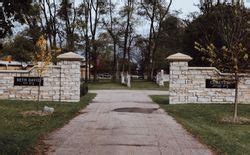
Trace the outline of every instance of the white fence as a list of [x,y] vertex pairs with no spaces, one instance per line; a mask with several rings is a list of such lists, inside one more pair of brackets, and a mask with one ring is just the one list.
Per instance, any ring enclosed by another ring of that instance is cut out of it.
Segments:
[[121,72],[121,84],[128,86],[126,87],[131,87],[131,75],[130,75],[127,73],[125,73]]
[[160,73],[159,71],[156,76],[156,83],[160,86],[164,86],[164,82],[170,81],[169,80],[169,74],[164,74],[164,72],[162,69]]

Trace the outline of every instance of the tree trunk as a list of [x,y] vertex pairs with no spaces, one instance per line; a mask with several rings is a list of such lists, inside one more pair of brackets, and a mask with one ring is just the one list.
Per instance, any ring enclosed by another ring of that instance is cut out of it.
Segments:
[[88,73],[89,78],[87,79],[91,80],[91,65],[90,58],[91,60],[90,56],[90,52],[89,50],[88,57],[88,63],[89,75]]
[[150,76],[151,80],[154,79],[154,74],[155,66],[155,62],[152,62]]
[[159,34],[155,37],[157,38],[154,38],[154,43],[152,52],[152,56],[151,69],[150,75],[151,77],[149,78],[153,79],[154,77],[154,72],[156,64],[156,59],[158,44],[159,40],[159,36],[161,27],[161,23],[158,30]]
[[[85,70],[85,83],[88,83],[88,81],[90,78],[90,42],[89,38],[90,39],[88,35],[89,31],[88,25],[87,27],[85,28],[83,28],[85,35],[84,33],[85,43],[85,66],[86,64],[85,68],[86,72]],[[87,26],[89,23],[89,7],[88,3],[85,2],[84,4],[87,4],[88,8],[87,6],[87,9],[85,9],[85,22],[87,23],[85,23]]]
[[235,76],[235,94],[234,109],[234,122],[235,124],[238,120],[238,92],[239,88],[238,90],[239,80],[238,74],[236,71]]
[[38,96],[37,101],[38,101],[37,104],[36,108],[38,112],[39,107],[40,97],[40,93],[41,89],[40,91],[41,85],[41,81],[42,79],[40,74],[39,77],[39,83],[38,90],[38,94],[37,98]]
[[148,56],[147,69],[147,80],[150,81],[152,80],[151,75],[151,69],[153,61],[152,58],[152,47],[154,35],[154,24],[155,20],[156,6],[156,1],[154,1],[152,13],[152,16],[150,18],[150,28],[149,33],[148,48],[148,53],[147,58]]
[[[97,1],[90,1],[90,3],[91,3],[89,7],[91,6],[93,8],[89,8],[89,13],[90,27],[90,31],[92,36],[91,41],[92,48],[91,53],[92,53],[91,57],[92,55],[93,67],[93,72],[94,78],[93,80],[94,82],[97,81],[97,60],[98,56],[97,49],[98,48],[96,44],[96,34],[97,28],[99,21],[99,17],[98,19],[99,13],[99,8],[100,10],[99,2]],[[94,15],[93,16],[92,11],[94,11]],[[93,21],[93,17],[94,19],[94,24]],[[94,4],[95,2],[95,6],[94,8]]]
[[[89,48],[86,48],[85,53],[85,83],[89,82],[88,81],[88,53],[87,49]],[[86,44],[86,46],[87,46],[87,45]]]
[[94,77],[93,78],[93,82],[96,82],[97,80],[97,60],[95,58],[94,62],[93,73]]
[[94,44],[93,51],[93,64],[94,62],[93,67],[93,74],[94,76],[93,81],[96,82],[97,80],[97,66],[98,68],[97,60],[98,62],[97,58],[98,60],[97,48]]
[[86,42],[85,47],[85,83],[87,83],[89,78],[88,79],[88,74],[90,74],[89,71],[90,71],[89,68],[89,54],[90,48],[88,35],[86,34],[89,32],[86,32],[85,37]]
[[116,69],[117,61],[117,56],[116,52],[117,54],[116,49],[116,43],[114,40],[113,45],[114,47],[113,48],[114,55],[113,58],[114,56],[113,60],[114,59],[112,68],[113,72],[113,76],[112,79],[115,83],[117,79],[117,78],[116,74],[117,76],[117,67]]
[[[126,56],[128,49],[127,45],[128,43],[129,35],[130,19],[131,12],[128,8],[127,14],[126,27],[124,36],[124,40],[123,55],[122,68],[122,72],[126,71],[125,70],[125,64]],[[131,1],[128,0],[128,7],[131,7]]]
[[123,54],[122,65],[122,72],[126,71],[125,70],[125,62],[126,56],[126,52],[125,50]]
[[131,75],[131,58],[130,49],[128,49],[128,74]]
[[116,77],[119,81],[119,73],[120,75],[119,68],[119,60],[117,58],[116,65]]

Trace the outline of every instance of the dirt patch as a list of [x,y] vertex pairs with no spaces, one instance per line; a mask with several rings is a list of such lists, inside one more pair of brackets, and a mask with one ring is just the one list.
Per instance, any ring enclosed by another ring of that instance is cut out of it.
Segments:
[[36,146],[33,153],[31,154],[38,155],[42,155],[46,154],[47,151],[48,153],[50,146],[51,145],[46,144],[44,141],[45,136],[41,136],[43,137],[40,137],[36,144]]
[[121,108],[115,109],[112,111],[118,112],[122,112],[135,113],[139,113],[150,114],[159,109],[157,108],[143,108],[131,107],[129,108]]
[[245,124],[246,125],[250,124],[250,118],[241,117],[237,117],[239,118],[235,121],[237,122],[234,122],[234,118],[230,116],[231,117],[223,117],[220,122],[225,123],[235,124],[244,125]]
[[41,111],[25,111],[20,113],[22,114],[20,115],[27,116],[47,116],[52,114],[53,113],[48,113]]

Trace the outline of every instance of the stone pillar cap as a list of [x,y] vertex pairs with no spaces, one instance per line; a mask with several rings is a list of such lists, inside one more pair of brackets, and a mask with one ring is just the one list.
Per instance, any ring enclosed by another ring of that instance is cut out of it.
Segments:
[[165,58],[170,61],[191,61],[193,58],[188,55],[181,53],[177,53],[172,55],[168,56],[170,57]]
[[74,61],[80,61],[84,59],[85,58],[80,55],[72,52],[67,52],[69,53],[60,54],[62,55],[57,56],[57,59],[65,60]]

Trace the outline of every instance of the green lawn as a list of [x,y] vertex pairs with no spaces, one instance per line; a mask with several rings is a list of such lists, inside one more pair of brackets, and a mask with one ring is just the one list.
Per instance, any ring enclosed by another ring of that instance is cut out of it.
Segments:
[[139,90],[168,90],[169,86],[168,87],[168,83],[165,83],[165,86],[163,87],[158,86],[155,82],[143,81],[135,81],[131,82],[131,88],[129,88],[125,86],[120,84],[121,83],[116,83],[108,81],[99,81],[101,82],[89,83],[88,85],[90,90],[100,90],[104,89],[108,90],[113,89],[122,89]]
[[71,119],[77,115],[79,110],[84,108],[95,96],[95,94],[89,94],[83,97],[79,103],[69,103],[63,104],[65,103],[45,102],[41,102],[39,106],[41,110],[44,104],[55,108],[55,112],[50,116],[24,116],[19,113],[30,110],[35,110],[36,108],[35,103],[31,101],[19,101],[1,100],[0,103],[0,154],[28,154],[33,152],[37,142],[40,137],[56,129],[57,128],[61,127]]
[[[233,105],[217,105],[213,104],[205,105],[198,104],[178,105],[168,105],[168,96],[151,96],[154,101],[159,104],[164,109],[180,123],[190,132],[196,137],[198,137],[201,141],[205,143],[209,146],[214,149],[220,154],[241,155],[250,153],[250,125],[240,125],[224,124],[220,122],[220,119],[225,116],[231,116],[233,113]],[[245,117],[250,118],[250,105],[239,105],[239,115]]]

